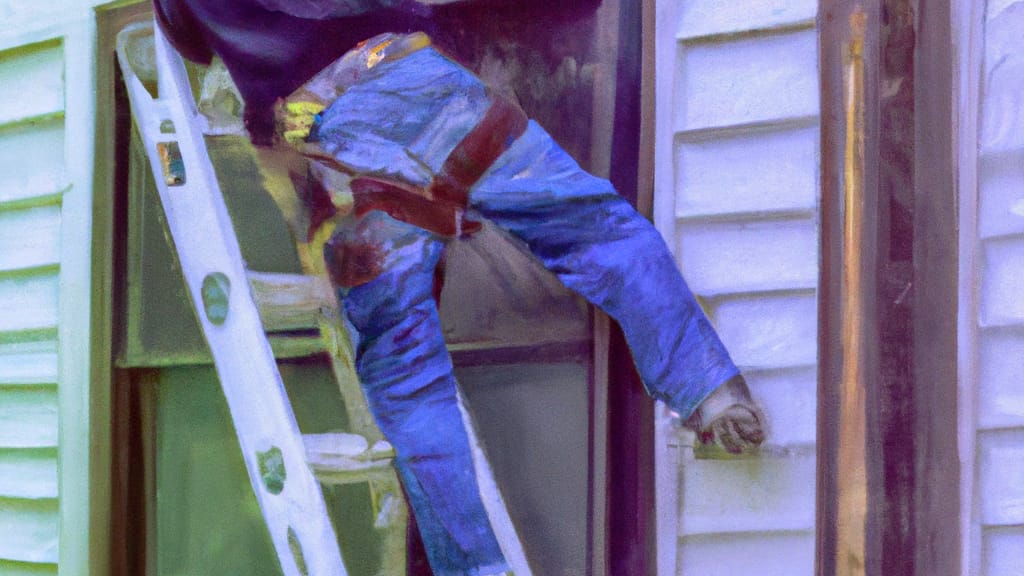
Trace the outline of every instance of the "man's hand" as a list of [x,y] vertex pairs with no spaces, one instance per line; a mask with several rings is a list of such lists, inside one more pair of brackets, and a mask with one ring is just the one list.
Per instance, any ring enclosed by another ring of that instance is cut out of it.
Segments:
[[736,376],[719,387],[707,398],[701,404],[686,424],[697,431],[702,442],[706,444],[715,443],[730,453],[737,454],[753,449],[760,445],[765,439],[764,424],[764,417],[760,409],[753,400],[745,381],[741,376]]

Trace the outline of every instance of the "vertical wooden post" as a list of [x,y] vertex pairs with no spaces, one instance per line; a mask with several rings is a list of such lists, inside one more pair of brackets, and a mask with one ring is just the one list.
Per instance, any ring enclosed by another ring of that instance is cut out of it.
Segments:
[[820,321],[818,537],[817,575],[956,574],[959,569],[956,350],[957,240],[952,69],[949,1],[926,3],[916,0],[823,0],[820,7],[822,95],[822,249]]

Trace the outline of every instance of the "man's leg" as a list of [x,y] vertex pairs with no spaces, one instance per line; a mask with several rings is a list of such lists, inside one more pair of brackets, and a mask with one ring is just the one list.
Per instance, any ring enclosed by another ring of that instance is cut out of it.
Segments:
[[655,228],[614,191],[609,182],[589,175],[537,125],[531,122],[526,132],[498,160],[470,192],[470,207],[520,239],[537,258],[569,287],[614,317],[621,324],[640,374],[650,393],[687,417],[717,387],[739,373],[678,270],[671,255]]
[[493,574],[507,569],[481,500],[467,436],[457,402],[456,385],[433,294],[434,272],[445,243],[425,231],[394,220],[380,212],[371,212],[353,227],[340,229],[324,252],[336,284],[358,285],[340,290],[345,314],[357,333],[356,368],[370,408],[387,439],[395,446],[399,472],[409,497],[434,571],[438,576]]

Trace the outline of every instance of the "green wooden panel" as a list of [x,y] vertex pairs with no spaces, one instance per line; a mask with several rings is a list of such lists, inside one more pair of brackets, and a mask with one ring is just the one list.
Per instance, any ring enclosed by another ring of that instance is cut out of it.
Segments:
[[0,540],[0,559],[31,563],[56,563],[58,558],[58,504],[56,500],[37,501],[12,499],[0,499],[0,534],[5,535]]
[[58,572],[56,564],[41,563],[26,563],[0,560],[0,574],[7,576],[56,576]]
[[61,213],[59,206],[44,206],[17,210],[5,211],[0,210],[0,272],[58,264],[60,256],[60,235]]
[[[0,448],[43,448],[56,447],[58,440],[58,400],[56,386],[51,387],[23,389],[0,389]],[[4,514],[0,508],[0,517]]]
[[35,341],[0,344],[0,386],[36,385],[43,384],[58,384],[58,365],[57,342],[52,340]]
[[59,278],[55,271],[47,273],[25,277],[0,278],[0,332],[8,331],[35,330],[56,327],[58,319]]
[[58,497],[57,462],[57,451],[50,449],[34,450],[0,450],[0,498],[41,499],[52,499]]
[[48,42],[7,51],[0,53],[0,76],[3,80],[0,84],[0,124],[23,118],[53,113],[64,109],[64,63],[62,47],[59,42]]
[[0,204],[52,193],[63,187],[67,179],[64,173],[64,120],[60,116],[22,124],[12,128],[0,129]]

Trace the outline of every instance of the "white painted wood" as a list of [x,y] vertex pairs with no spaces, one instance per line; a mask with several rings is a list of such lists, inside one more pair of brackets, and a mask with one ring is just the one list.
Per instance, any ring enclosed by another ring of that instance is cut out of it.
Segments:
[[10,331],[53,328],[57,326],[58,318],[58,306],[59,280],[56,274],[51,273],[37,276],[0,278],[0,331]]
[[[300,576],[300,560],[312,575],[344,575],[346,571],[318,483],[306,463],[305,448],[253,300],[237,242],[198,125],[197,114],[183,63],[159,32],[147,31],[150,26],[128,28],[119,35],[118,51],[132,103],[132,109],[151,162],[169,228],[190,293],[199,311],[200,323],[212,351],[252,483],[285,576]],[[149,34],[155,35],[157,63],[160,71],[160,101],[153,101],[128,64],[129,41]],[[205,278],[212,273],[224,274],[231,283],[229,312],[222,326],[212,323],[202,311],[202,286]],[[158,142],[178,141],[186,170],[186,183],[169,190],[162,178],[163,170],[155,150]],[[279,495],[271,493],[262,482],[257,453],[278,449],[288,476]],[[161,134],[160,125],[165,119],[173,119],[177,134]],[[296,542],[301,549],[302,561],[292,552]]]
[[51,384],[58,384],[58,365],[57,344],[53,341],[39,341],[33,342],[0,344],[0,386]]
[[17,120],[59,112],[64,109],[63,52],[58,42],[52,42],[8,51],[0,53],[0,78],[4,78],[0,85],[0,125]]
[[727,35],[795,25],[813,25],[818,5],[815,0],[689,0],[681,3],[681,14],[676,37],[680,39],[689,39],[715,35]]
[[0,574],[7,576],[56,576],[58,573],[56,564],[29,564],[0,560]]
[[0,450],[0,498],[33,499],[54,499],[58,498],[57,459],[55,452],[47,450]]
[[817,284],[818,267],[817,232],[816,222],[810,219],[776,221],[681,223],[677,234],[679,245],[677,252],[680,266],[692,290],[705,297],[746,292],[787,289],[814,289]]
[[60,260],[60,236],[61,214],[59,206],[45,206],[19,210],[7,211],[0,210],[0,272],[57,264]]
[[815,519],[815,500],[813,488],[815,480],[815,458],[811,455],[757,459],[699,460],[688,462],[683,469],[681,508],[680,535],[719,534],[738,532],[813,531]]
[[978,208],[979,230],[981,239],[996,236],[1024,233],[1024,150],[1018,152],[994,155],[982,159],[978,168],[979,204]]
[[58,511],[57,502],[53,500],[45,501],[11,500],[0,499],[0,534],[5,535],[0,540],[0,559],[33,563],[56,563],[58,556]]
[[1003,326],[1024,323],[1024,300],[1021,296],[1024,292],[1024,235],[1011,237],[987,240],[982,244],[983,256],[983,269],[981,281],[981,326]]
[[1012,150],[1024,150],[1024,113],[1021,109],[1021,96],[1024,92],[1024,39],[1019,32],[1024,26],[1024,0],[1000,0],[989,6],[985,24],[985,56],[984,102],[982,108],[982,122],[980,142],[982,153]]
[[980,519],[983,526],[1003,526],[1024,525],[1024,427],[1008,431],[980,433],[978,437],[979,446],[978,451],[978,490],[981,495],[980,510]]
[[1024,427],[1024,330],[1000,330],[985,330],[980,334],[977,379],[977,426],[981,429],[990,429],[1016,427]]
[[327,278],[295,274],[277,274],[248,272],[248,277],[253,297],[264,327],[268,332],[301,329],[317,329],[322,316],[321,310],[326,308],[331,309],[336,307],[334,296]]
[[677,67],[674,108],[676,112],[674,125],[677,131],[684,131],[810,116],[818,114],[817,36],[814,28],[802,31],[716,43],[682,47]]
[[817,383],[817,371],[815,365],[800,368],[766,371],[746,371],[745,376],[754,398],[762,408],[766,419],[766,431],[771,446],[787,448],[810,447],[816,443]]
[[679,574],[686,576],[736,576],[740,575],[763,576],[811,576],[814,572],[814,532],[798,532],[794,533],[764,533],[711,535],[686,538],[681,549],[679,564]]
[[819,129],[814,127],[762,131],[726,138],[676,143],[676,215],[681,217],[756,212],[814,210],[817,203],[817,168],[819,161]]
[[989,529],[984,531],[983,539],[984,561],[984,570],[980,576],[1019,576],[1024,566],[1024,526],[1007,529]]
[[57,446],[58,434],[58,413],[56,388],[23,390],[19,389],[0,389],[0,448],[49,448]]
[[735,362],[744,369],[765,369],[812,365],[816,363],[817,351],[817,306],[816,299],[813,294],[775,295],[758,297],[754,296],[725,299],[714,306],[711,316],[721,338],[729,350]]
[[62,188],[66,178],[64,174],[64,124],[63,119],[58,118],[37,123],[24,125],[6,130],[0,130],[0,204],[7,202],[53,193]]

